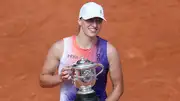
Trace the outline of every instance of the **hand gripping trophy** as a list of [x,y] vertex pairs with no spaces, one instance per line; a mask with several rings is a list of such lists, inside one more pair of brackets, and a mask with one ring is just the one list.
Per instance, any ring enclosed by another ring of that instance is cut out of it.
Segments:
[[[97,97],[95,92],[92,88],[92,86],[94,86],[96,82],[97,76],[103,72],[104,68],[104,66],[103,65],[99,63],[95,63],[90,61],[87,59],[82,58],[79,60],[74,64],[73,64],[72,68],[74,72],[74,74],[72,76],[73,83],[78,89],[79,87],[79,89],[76,94],[76,98],[75,101],[99,101],[98,97]],[[98,68],[101,67],[101,71],[98,73],[96,73],[96,68]]]

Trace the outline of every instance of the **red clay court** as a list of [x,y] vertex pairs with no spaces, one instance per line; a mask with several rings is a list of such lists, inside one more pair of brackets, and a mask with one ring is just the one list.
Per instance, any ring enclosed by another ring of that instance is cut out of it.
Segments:
[[[125,91],[120,101],[180,101],[180,30],[180,0],[95,0],[104,7],[107,22],[104,23],[100,36],[110,41],[115,46],[116,46],[120,53],[123,70],[125,87]],[[77,21],[80,7],[88,0],[44,0],[1,0],[0,3],[0,80],[0,101],[59,101],[59,87],[48,89],[44,89],[39,86],[38,78],[48,50],[53,43],[62,38],[70,35],[77,34],[78,30],[78,25]],[[111,89],[111,83],[108,82],[107,92],[110,93]]]

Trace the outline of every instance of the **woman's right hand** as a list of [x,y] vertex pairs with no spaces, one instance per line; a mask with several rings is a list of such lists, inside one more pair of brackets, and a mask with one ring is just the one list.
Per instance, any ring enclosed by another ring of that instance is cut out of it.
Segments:
[[72,68],[70,67],[66,67],[62,68],[60,75],[61,80],[63,81],[67,80],[71,80],[72,76]]

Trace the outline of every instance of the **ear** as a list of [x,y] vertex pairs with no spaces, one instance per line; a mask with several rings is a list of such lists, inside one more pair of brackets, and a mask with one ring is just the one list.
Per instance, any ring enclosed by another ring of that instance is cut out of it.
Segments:
[[80,19],[78,19],[78,23],[81,27],[82,24],[82,20]]

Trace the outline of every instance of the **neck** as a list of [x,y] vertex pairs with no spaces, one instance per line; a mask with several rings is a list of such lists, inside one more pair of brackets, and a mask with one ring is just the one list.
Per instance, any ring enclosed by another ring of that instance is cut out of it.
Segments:
[[89,49],[96,43],[97,39],[96,37],[90,37],[85,34],[84,33],[80,31],[81,32],[77,35],[76,40],[77,43],[80,48],[85,49]]

